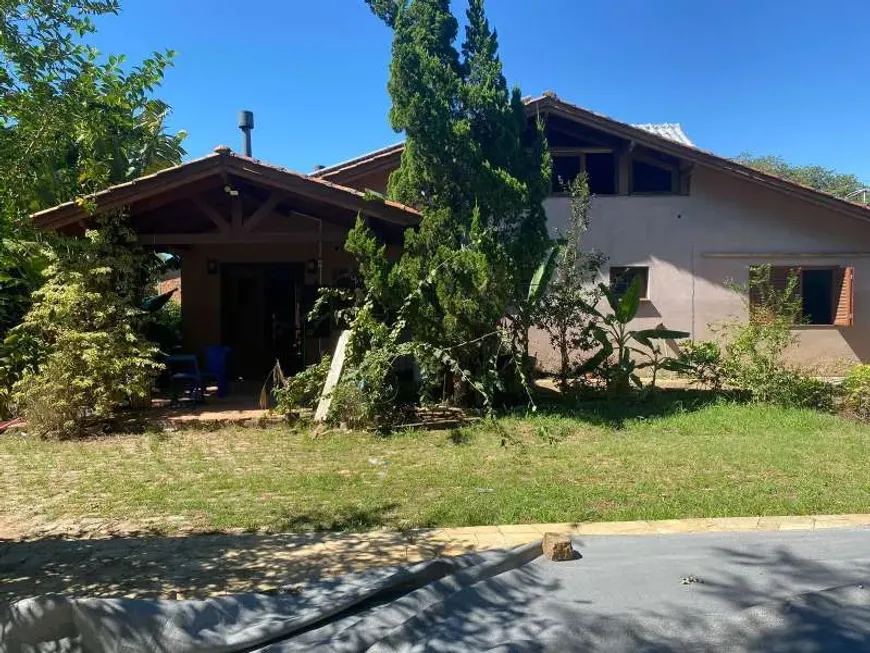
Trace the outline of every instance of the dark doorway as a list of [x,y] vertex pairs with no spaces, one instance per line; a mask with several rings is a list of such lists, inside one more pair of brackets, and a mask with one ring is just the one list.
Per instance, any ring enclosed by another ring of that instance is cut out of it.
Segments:
[[804,318],[808,324],[832,324],[834,303],[833,294],[833,269],[804,269],[801,276],[802,310]]
[[229,371],[232,377],[256,381],[263,380],[278,359],[286,373],[296,372],[301,364],[301,340],[298,327],[299,317],[299,291],[304,279],[304,264],[223,264],[221,268],[222,284],[222,344],[230,347]]

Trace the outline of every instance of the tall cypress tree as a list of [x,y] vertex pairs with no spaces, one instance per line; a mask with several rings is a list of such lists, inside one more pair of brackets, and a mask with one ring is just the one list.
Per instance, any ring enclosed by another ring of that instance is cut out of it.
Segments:
[[[498,52],[497,36],[488,23],[482,0],[471,0],[461,58],[455,47],[459,26],[449,7],[449,0],[366,0],[371,7],[394,31],[389,90],[392,101],[390,123],[397,132],[404,132],[406,139],[401,165],[390,177],[389,191],[391,198],[420,208],[424,214],[418,229],[407,232],[404,253],[390,275],[394,300],[417,292],[416,300],[405,306],[411,337],[434,350],[448,349],[472,375],[485,375],[502,343],[494,335],[501,319],[521,306],[521,291],[548,244],[543,201],[549,185],[549,157],[540,129],[530,134],[519,89],[508,90]],[[374,251],[357,232],[352,239],[354,253]],[[458,382],[453,398],[462,403],[468,398]],[[398,309],[395,305],[383,307],[386,319]]]
[[[546,215],[542,204],[549,191],[551,163],[541,124],[529,131],[524,103],[518,86],[509,91],[498,52],[498,37],[486,18],[483,0],[469,0],[465,43],[462,48],[463,92],[463,108],[470,122],[472,141],[478,148],[480,174],[476,176],[477,196],[482,212],[500,232],[500,239],[506,248],[521,286],[526,282],[549,244],[546,227]],[[487,204],[483,204],[480,198],[486,198]]]

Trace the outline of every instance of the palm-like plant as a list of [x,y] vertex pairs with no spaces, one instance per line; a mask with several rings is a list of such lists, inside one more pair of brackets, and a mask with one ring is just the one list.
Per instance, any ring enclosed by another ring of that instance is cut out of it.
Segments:
[[[600,371],[610,393],[627,393],[632,387],[642,388],[642,382],[636,370],[652,368],[651,388],[655,386],[658,369],[669,369],[677,371],[681,364],[677,359],[664,355],[659,344],[661,340],[688,338],[690,333],[666,329],[662,326],[653,329],[631,330],[628,325],[637,315],[640,305],[640,279],[635,277],[624,294],[617,294],[612,288],[600,283],[599,288],[609,305],[612,312],[605,314],[591,305],[588,310],[600,320],[599,324],[593,327],[593,335],[601,348],[579,368],[578,373],[583,374]],[[636,361],[638,355],[647,358],[641,362]]]

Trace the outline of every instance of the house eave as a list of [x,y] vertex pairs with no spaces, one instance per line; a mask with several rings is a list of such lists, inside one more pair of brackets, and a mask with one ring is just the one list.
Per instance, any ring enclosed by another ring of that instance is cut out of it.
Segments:
[[389,200],[372,199],[362,192],[322,179],[317,179],[227,151],[220,151],[186,163],[116,185],[87,197],[84,202],[69,202],[32,214],[31,218],[38,229],[57,230],[91,217],[82,204],[93,203],[96,214],[121,209],[143,199],[169,192],[200,180],[217,175],[235,175],[263,185],[291,192],[363,214],[402,227],[409,227],[418,223],[420,214],[414,209]]

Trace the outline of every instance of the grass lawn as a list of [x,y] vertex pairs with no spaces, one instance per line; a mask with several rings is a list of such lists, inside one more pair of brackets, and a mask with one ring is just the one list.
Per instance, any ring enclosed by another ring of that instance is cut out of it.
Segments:
[[10,435],[0,436],[0,515],[51,519],[89,517],[120,519],[165,518],[168,531],[181,519],[199,528],[245,527],[359,529],[381,526],[410,527],[754,515],[870,512],[870,427],[814,412],[711,402],[685,393],[667,393],[655,401],[626,406],[592,403],[445,432],[407,432],[386,437],[357,433],[330,433],[316,437],[288,429],[234,429],[116,436],[81,442],[42,442]]

